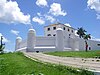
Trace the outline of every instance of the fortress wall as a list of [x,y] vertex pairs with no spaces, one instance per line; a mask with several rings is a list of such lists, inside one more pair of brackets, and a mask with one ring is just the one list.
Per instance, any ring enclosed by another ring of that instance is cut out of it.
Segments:
[[[88,44],[88,51],[90,46],[91,50],[100,50],[100,46],[97,45],[100,44],[100,41],[91,40],[87,40]],[[85,40],[84,39],[80,39],[79,37],[79,50],[85,50]]]
[[80,51],[85,50],[85,43],[84,39],[78,38],[79,44],[79,49]]
[[[59,51],[63,51],[64,49],[69,50],[77,51],[81,51],[83,50],[84,52],[85,48],[85,40],[77,37],[72,38],[74,37],[68,37],[68,38],[64,36],[63,31],[61,28],[58,28],[56,32],[56,36],[55,37],[49,36],[36,36],[36,33],[34,29],[29,29],[28,36],[27,35],[27,40],[22,40],[22,39],[21,37],[17,37],[16,39],[16,43],[15,50],[22,49],[20,48],[25,48],[26,46],[27,51],[37,51],[35,50],[44,51],[52,51],[56,50]],[[90,46],[91,51],[92,50],[100,50],[100,41],[91,40],[87,40],[88,44],[88,51]]]
[[100,44],[100,41],[92,40],[88,40],[89,47],[91,47],[91,50],[100,50],[100,45],[97,44]]
[[35,46],[55,46],[56,44],[56,38],[54,37],[42,37],[44,36],[40,37],[41,36],[37,37],[36,38],[36,42]]
[[20,44],[20,48],[28,47],[27,46],[27,40],[22,40],[22,42]]

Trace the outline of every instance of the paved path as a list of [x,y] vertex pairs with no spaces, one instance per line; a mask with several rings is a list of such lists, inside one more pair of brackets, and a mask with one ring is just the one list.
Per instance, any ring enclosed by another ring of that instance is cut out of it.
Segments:
[[24,52],[25,56],[37,59],[41,61],[46,62],[57,64],[60,64],[68,66],[76,67],[86,69],[97,71],[100,71],[100,59],[88,58],[82,58],[68,57],[60,57],[56,56],[48,55],[41,53],[36,53],[28,52]]

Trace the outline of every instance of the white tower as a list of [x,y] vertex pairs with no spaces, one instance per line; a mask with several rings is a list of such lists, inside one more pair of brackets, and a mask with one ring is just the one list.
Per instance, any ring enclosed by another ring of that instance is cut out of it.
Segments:
[[56,39],[56,46],[57,50],[62,51],[64,50],[64,40],[63,29],[62,28],[58,28],[56,32],[56,36],[57,34]]
[[29,29],[28,35],[27,38],[27,51],[34,51],[35,44],[36,40],[36,33],[34,29]]
[[21,37],[17,37],[16,40],[15,50],[21,49],[20,48],[20,43],[22,42],[22,38]]

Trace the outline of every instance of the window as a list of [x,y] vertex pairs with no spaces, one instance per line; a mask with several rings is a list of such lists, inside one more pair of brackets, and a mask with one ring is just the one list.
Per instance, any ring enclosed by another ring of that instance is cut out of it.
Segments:
[[71,36],[71,34],[68,35]]
[[63,27],[63,30],[65,30],[65,27]]
[[73,34],[73,29],[72,32]]
[[100,46],[100,44],[96,44],[99,46]]
[[50,28],[47,28],[48,31],[50,31]]
[[71,31],[69,29],[68,27],[68,31]]
[[53,30],[56,30],[56,27],[53,27]]
[[69,34],[69,39],[71,35],[72,34]]
[[49,36],[51,36],[51,34],[46,35]]
[[56,34],[52,35],[55,36],[56,36]]

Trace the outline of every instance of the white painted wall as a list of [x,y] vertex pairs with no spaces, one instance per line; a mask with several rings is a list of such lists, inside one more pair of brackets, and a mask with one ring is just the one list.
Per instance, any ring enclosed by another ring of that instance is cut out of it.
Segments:
[[92,50],[100,50],[100,46],[97,45],[100,44],[100,41],[90,40],[88,40],[89,48],[90,46]]
[[[52,51],[58,50],[57,47],[56,48],[57,45],[57,38],[55,37],[36,37],[36,42],[34,47],[42,47],[37,49],[40,49],[38,50],[45,51],[49,51],[54,50]],[[78,39],[68,38],[67,40],[63,40],[64,41],[63,44],[65,49],[68,49],[76,51],[81,50],[79,51],[84,50],[85,50],[85,43],[84,39],[76,38]],[[100,41],[88,40],[88,47],[91,47],[91,50],[100,50],[100,46],[97,45],[100,44]],[[27,47],[27,40],[25,40],[17,39],[16,42],[16,51],[18,49]],[[61,46],[62,44],[62,40],[60,40],[58,39],[59,42],[58,43],[59,44],[58,48],[59,48],[59,50],[63,50],[61,49],[60,48],[63,46]],[[61,37],[59,38],[61,39]],[[42,48],[44,49],[41,49]]]
[[20,44],[20,48],[28,47],[27,46],[27,40],[22,40],[22,42]]
[[[51,34],[52,37],[55,33],[56,35],[56,30],[53,30],[53,27],[56,27],[56,29],[59,28],[59,25],[54,25],[50,26],[44,27],[44,35],[47,36],[49,34]],[[48,28],[50,28],[50,31],[48,31]]]
[[22,38],[21,37],[17,37],[16,39],[15,50],[22,48],[21,47]]
[[[23,40],[19,37],[17,37],[16,41],[16,45],[15,49],[27,48],[27,51],[38,51],[36,50],[43,51],[55,51],[58,50],[56,51],[68,50],[66,49],[76,51],[81,50],[79,51],[84,50],[85,50],[85,43],[84,39],[79,38],[75,36],[75,32],[74,29],[72,34],[71,29],[73,29],[69,27],[65,29],[66,30],[63,30],[64,24],[63,26],[61,25],[56,25],[58,29],[49,31],[45,33],[45,36],[37,36],[36,37],[36,33],[34,29],[29,29],[28,36],[27,35],[27,40]],[[100,44],[100,41],[88,40],[88,44],[90,48],[91,46],[91,50],[100,50],[100,46],[97,45]],[[55,37],[51,36],[47,37],[49,36],[46,36],[48,33],[53,34],[51,35],[55,34],[57,35]],[[55,26],[54,27],[56,26],[54,24],[53,26],[49,26],[52,28],[50,29],[54,29],[51,27]],[[45,30],[47,30],[48,27],[46,27],[45,26]],[[69,33],[68,30],[67,30],[68,28],[70,29]],[[69,35],[69,34],[71,34],[70,38]]]
[[56,37],[56,49],[59,51],[63,51],[64,49],[64,36],[63,29],[62,28],[58,28],[56,32],[57,36]]
[[[86,41],[88,42],[88,51],[90,46],[91,48],[91,50],[100,50],[100,46],[96,45],[99,44],[100,44],[100,41],[90,40]],[[85,40],[80,38],[79,39],[79,50],[85,50]]]
[[[47,36],[49,34],[51,34],[52,37],[55,33],[56,35],[56,31],[58,28],[62,28],[63,29],[64,37],[67,38],[68,38],[70,33],[70,37],[71,37],[74,38],[75,36],[75,29],[71,27],[66,26],[67,25],[59,24],[52,24],[54,25],[45,26],[44,29],[44,35]],[[56,30],[53,29],[53,27],[56,27]],[[48,29],[48,28],[50,28],[49,32]],[[65,30],[64,29],[65,26]],[[69,28],[69,32],[68,30]],[[72,31],[73,29],[73,33]]]
[[27,51],[34,51],[34,49],[36,41],[36,33],[34,29],[29,29],[28,35],[27,38]]
[[44,36],[42,37],[38,36],[40,37],[36,37],[36,46],[43,46],[45,47],[50,46],[55,46],[56,42],[56,37],[48,37]]

